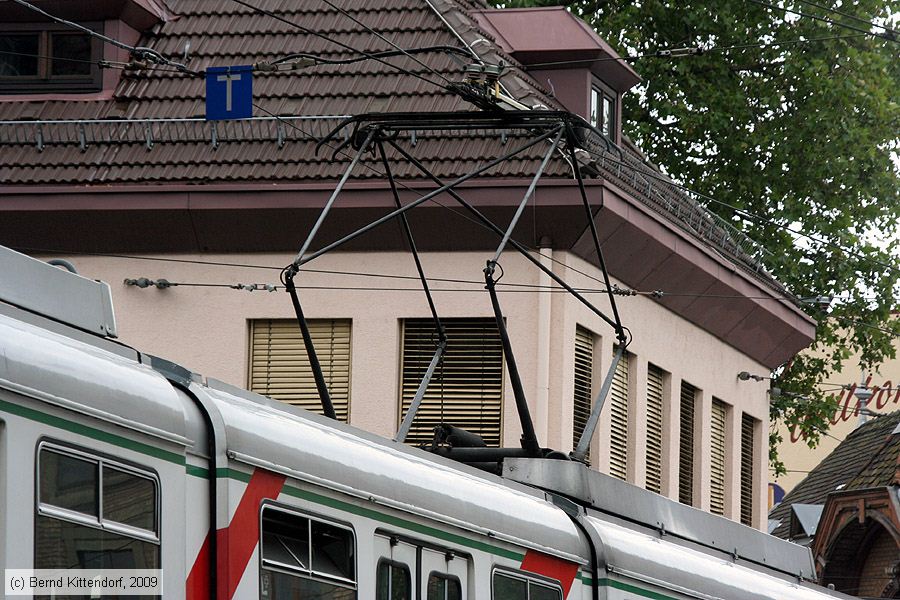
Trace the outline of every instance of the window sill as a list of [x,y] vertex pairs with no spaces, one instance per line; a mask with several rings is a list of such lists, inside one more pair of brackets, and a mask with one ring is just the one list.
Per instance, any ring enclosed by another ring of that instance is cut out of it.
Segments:
[[38,93],[16,94],[7,94],[0,92],[0,102],[18,102],[41,101],[102,101],[111,100],[114,96],[114,90],[110,89],[105,89],[100,91],[83,93],[52,92]]

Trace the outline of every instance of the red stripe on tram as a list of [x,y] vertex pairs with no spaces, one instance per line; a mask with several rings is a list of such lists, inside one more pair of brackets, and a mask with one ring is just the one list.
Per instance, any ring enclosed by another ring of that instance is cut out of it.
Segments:
[[[277,498],[284,485],[286,477],[261,469],[256,469],[253,473],[228,527],[217,530],[216,535],[218,554],[217,560],[218,588],[217,600],[231,600],[244,573],[259,539],[259,508],[262,501],[269,498]],[[204,600],[209,598],[209,563],[210,541],[208,535],[197,556],[186,582],[186,600]]]
[[559,581],[563,589],[563,598],[567,598],[579,568],[578,564],[528,549],[521,565],[521,569],[527,571],[548,577]]

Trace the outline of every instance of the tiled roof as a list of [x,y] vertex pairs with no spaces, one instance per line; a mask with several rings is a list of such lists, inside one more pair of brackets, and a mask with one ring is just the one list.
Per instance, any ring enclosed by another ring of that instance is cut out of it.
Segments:
[[[337,178],[344,165],[315,155],[312,142],[296,131],[282,147],[242,135],[220,139],[219,147],[178,137],[177,145],[166,148],[159,138],[151,150],[143,139],[122,142],[115,136],[88,131],[97,140],[84,146],[70,142],[52,146],[58,124],[43,126],[46,145],[40,152],[35,142],[36,126],[17,144],[8,132],[0,135],[0,181],[9,184],[122,184],[162,181],[174,183],[206,183],[212,181],[292,181]],[[347,65],[319,65],[289,72],[255,73],[254,96],[258,115],[344,115],[375,112],[471,110],[472,106],[446,89],[371,60]],[[199,72],[211,66],[257,63],[300,51],[333,59],[356,57],[347,49],[233,2],[205,0],[169,0],[168,7],[178,18],[162,24],[139,42],[179,61],[188,47],[188,66]],[[205,116],[205,80],[161,69],[123,73],[111,101],[84,101],[0,102],[0,120],[111,119],[173,119]],[[460,40],[425,1],[368,0],[342,3],[354,17],[401,47],[462,46]],[[392,46],[321,1],[255,0],[253,4],[323,35],[368,53],[394,50]],[[417,148],[417,155],[436,160],[430,163],[442,175],[457,174],[503,149],[498,135],[437,142]],[[440,84],[461,80],[462,66],[444,52],[419,53],[416,58],[442,75],[432,73],[409,57],[390,57],[391,63]],[[492,48],[486,54],[514,65],[502,80],[509,92],[527,103],[557,107],[509,57]],[[534,166],[526,160],[504,166],[494,174],[508,176],[528,175]],[[466,21],[461,8],[444,1],[445,18]],[[159,134],[176,138],[178,125],[156,124],[173,130]],[[360,169],[359,176],[377,176],[378,169]],[[87,128],[102,131],[111,129],[98,123]],[[564,174],[562,164],[547,174]],[[528,155],[537,157],[539,148]]]
[[[205,80],[162,69],[123,72],[111,100],[0,102],[0,183],[7,185],[121,185],[154,183],[205,184],[216,182],[294,182],[337,179],[349,160],[345,154],[332,161],[329,151],[316,155],[314,139],[339,122],[339,116],[369,112],[470,110],[474,107],[446,89],[371,60],[347,65],[319,65],[289,72],[254,73],[255,121],[205,123]],[[250,64],[300,52],[337,59],[358,56],[330,42],[228,0],[166,0],[170,12],[176,16],[145,35],[138,43],[181,61],[197,72],[211,66]],[[469,10],[487,8],[481,0],[344,0],[339,4],[359,20],[401,47],[463,46],[462,36],[486,62],[510,65],[501,81],[507,93],[527,106],[563,108],[481,29]],[[622,154],[612,153],[606,158],[628,162],[631,166],[600,160],[594,171],[674,223],[718,249],[768,285],[781,289],[760,267],[760,248],[675,188],[637,173],[641,170],[660,173],[625,143]],[[494,132],[458,134],[450,132],[400,140],[439,177],[458,176],[513,147],[509,139]],[[392,46],[320,0],[250,0],[253,5],[368,53],[393,50]],[[440,51],[419,54],[416,58],[442,75],[435,75],[409,57],[390,57],[390,63],[439,83],[462,79],[460,60]],[[544,150],[540,145],[491,171],[489,175],[511,178],[532,177]],[[354,178],[381,178],[382,166],[373,158],[354,171]],[[334,116],[316,121],[277,123],[269,115]],[[546,177],[569,177],[571,172],[566,162],[556,159],[545,172]],[[412,166],[399,160],[392,163],[396,175],[406,178],[419,176]],[[98,122],[70,124],[37,124],[60,119]]]
[[861,489],[889,485],[893,480],[900,448],[900,435],[891,435],[900,421],[900,410],[874,418],[854,430],[797,485],[769,515],[769,519],[781,520],[780,525],[771,533],[785,539],[789,536],[790,508],[791,504],[823,504],[830,493],[839,490]]

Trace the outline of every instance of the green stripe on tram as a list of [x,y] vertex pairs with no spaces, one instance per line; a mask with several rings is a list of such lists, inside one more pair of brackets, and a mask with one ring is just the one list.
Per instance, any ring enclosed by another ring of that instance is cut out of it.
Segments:
[[77,423],[58,416],[50,415],[39,411],[6,401],[0,400],[0,410],[37,422],[80,435],[88,437],[180,465],[185,465],[186,461],[183,455],[165,450],[89,426]]

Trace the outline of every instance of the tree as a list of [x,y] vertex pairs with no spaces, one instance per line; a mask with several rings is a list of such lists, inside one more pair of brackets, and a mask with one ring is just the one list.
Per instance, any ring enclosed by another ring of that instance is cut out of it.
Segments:
[[[820,322],[812,349],[775,371],[771,407],[770,464],[779,474],[785,470],[775,451],[780,438],[776,426],[779,421],[799,430],[812,448],[817,444],[837,406],[819,387],[852,352],[859,352],[863,368],[876,368],[881,360],[895,355],[894,343],[900,336],[900,321],[890,314],[898,309],[900,191],[900,35],[872,27],[845,14],[897,28],[900,1],[864,0],[840,4],[841,16],[819,3],[787,0],[779,6],[885,35],[881,38],[762,5],[754,0],[722,0],[716,3],[662,0],[561,2],[526,0],[497,3],[503,6],[565,5],[585,20],[623,56],[642,56],[633,62],[644,82],[623,101],[623,130],[655,162],[678,182],[724,203],[705,202],[708,209],[727,219],[771,251],[766,267],[799,298],[835,297],[831,304],[803,303],[804,309]],[[658,50],[685,47],[710,49],[700,54],[680,57],[653,56]]]

